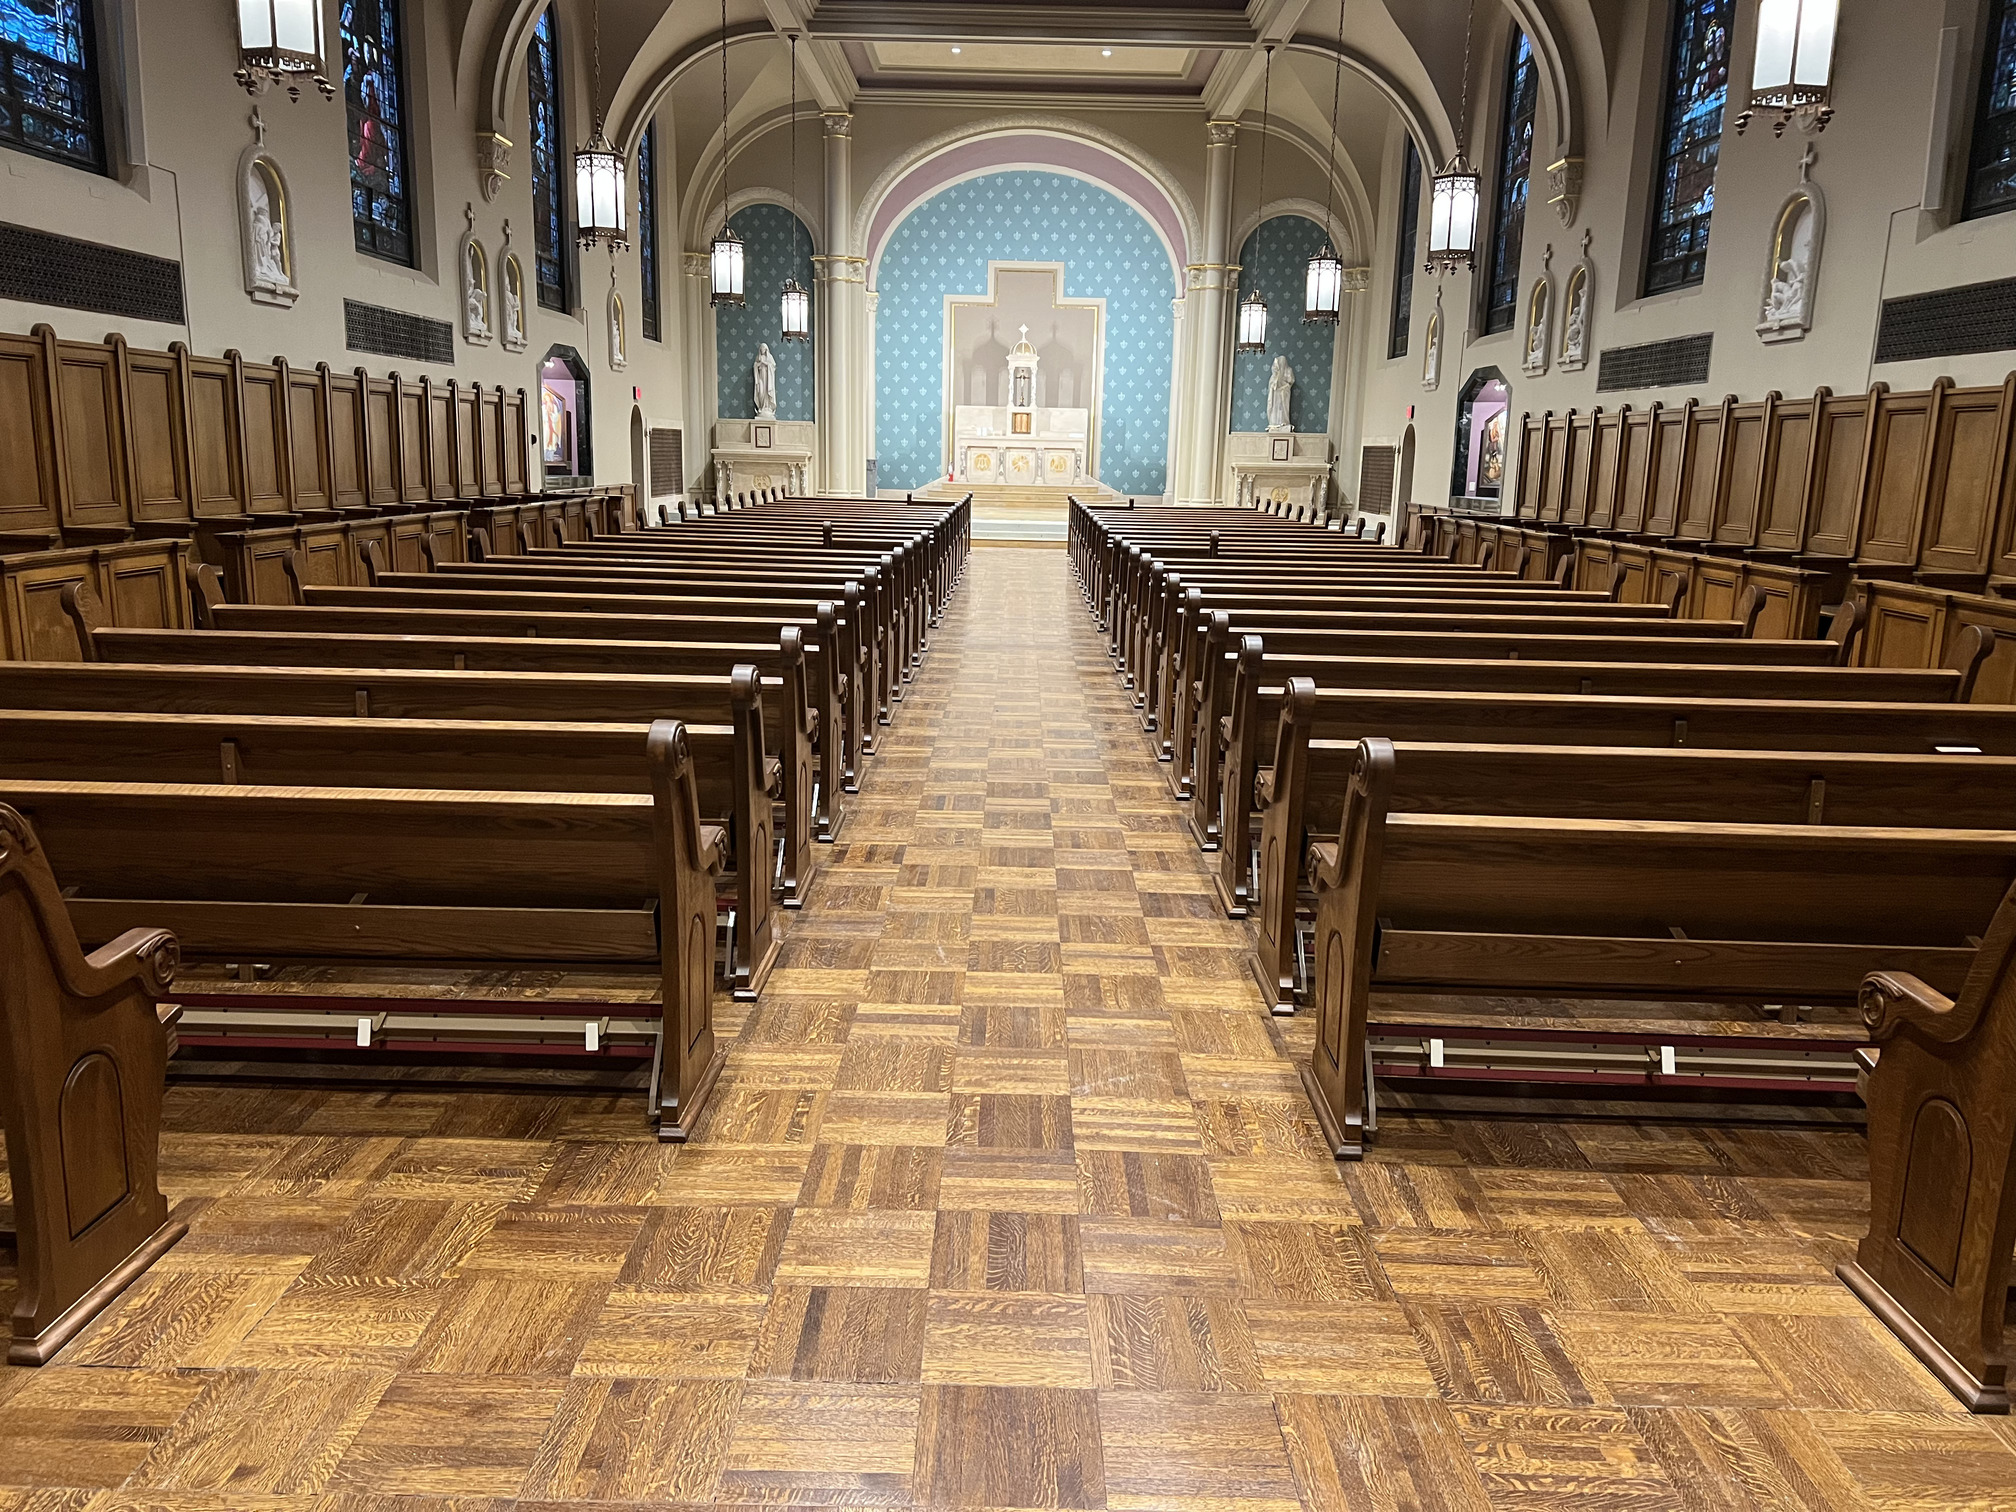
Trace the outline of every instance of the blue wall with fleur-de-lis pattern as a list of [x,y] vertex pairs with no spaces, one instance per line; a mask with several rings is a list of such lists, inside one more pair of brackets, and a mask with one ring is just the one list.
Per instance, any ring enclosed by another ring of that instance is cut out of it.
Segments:
[[907,216],[890,237],[879,261],[876,327],[876,443],[882,488],[913,489],[944,475],[944,388],[945,296],[985,294],[989,262],[1062,262],[1065,295],[1105,299],[1104,376],[1099,421],[1098,476],[1123,493],[1164,493],[1173,364],[1175,282],[1169,253],[1149,222],[1128,203],[1093,183],[1054,172],[1011,169],[952,184]]
[[1267,429],[1267,394],[1274,357],[1285,356],[1295,377],[1290,400],[1290,420],[1296,432],[1322,433],[1328,430],[1332,363],[1337,326],[1303,323],[1307,263],[1327,239],[1319,225],[1301,216],[1285,215],[1267,220],[1250,235],[1241,250],[1240,299],[1256,287],[1267,303],[1269,314],[1265,352],[1235,354],[1230,429],[1235,432],[1259,432]]
[[810,236],[790,210],[776,204],[752,203],[730,215],[729,225],[744,242],[745,307],[714,306],[717,353],[717,413],[724,419],[754,418],[753,371],[759,345],[767,343],[776,362],[777,419],[787,421],[815,420],[814,339],[788,342],[781,340],[781,292],[786,277],[795,277],[816,301]]

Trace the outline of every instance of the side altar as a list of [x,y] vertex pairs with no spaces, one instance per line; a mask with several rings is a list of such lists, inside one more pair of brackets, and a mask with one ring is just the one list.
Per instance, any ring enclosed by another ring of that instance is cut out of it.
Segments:
[[1008,356],[1008,406],[960,405],[954,408],[952,473],[956,481],[966,484],[1072,487],[1088,482],[1090,411],[1083,408],[1038,407],[1033,403],[1035,370],[1040,359],[1027,340],[1027,325],[1020,327],[1021,338]]

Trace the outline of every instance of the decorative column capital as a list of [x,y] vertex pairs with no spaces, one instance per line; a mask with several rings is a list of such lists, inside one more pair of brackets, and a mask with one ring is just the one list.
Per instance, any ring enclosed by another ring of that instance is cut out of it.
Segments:
[[709,277],[711,260],[710,253],[706,251],[687,251],[683,253],[684,261],[684,271],[690,278],[705,279]]
[[866,259],[855,256],[824,254],[815,254],[811,259],[814,265],[816,276],[823,281],[835,283],[865,283]]
[[852,114],[842,111],[822,113],[822,120],[825,136],[829,138],[842,137],[851,137],[852,123]]
[[1214,147],[1230,147],[1236,143],[1239,127],[1238,120],[1211,119],[1206,122],[1207,145]]
[[476,150],[482,193],[487,202],[494,202],[504,183],[508,181],[513,143],[510,139],[495,131],[479,130],[476,134]]
[[1552,192],[1548,202],[1554,207],[1563,227],[1573,227],[1577,217],[1584,179],[1584,161],[1581,157],[1567,156],[1547,166],[1548,185]]

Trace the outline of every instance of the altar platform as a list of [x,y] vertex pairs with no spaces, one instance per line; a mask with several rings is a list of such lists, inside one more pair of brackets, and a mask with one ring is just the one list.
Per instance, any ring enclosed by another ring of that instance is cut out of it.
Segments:
[[978,543],[1062,546],[1066,539],[1070,497],[1075,496],[1084,502],[1118,502],[1123,496],[1095,481],[1086,480],[1073,487],[1027,486],[962,483],[942,480],[914,492],[916,498],[955,501],[971,493],[973,538]]

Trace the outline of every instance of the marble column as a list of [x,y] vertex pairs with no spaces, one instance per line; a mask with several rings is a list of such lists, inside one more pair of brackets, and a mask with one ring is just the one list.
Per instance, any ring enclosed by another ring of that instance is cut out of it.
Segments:
[[718,414],[717,348],[711,298],[710,254],[706,251],[686,251],[683,258],[683,278],[681,284],[686,389],[684,455],[687,490],[691,493],[701,482],[712,452],[714,427]]
[[828,495],[858,496],[865,487],[867,393],[873,375],[865,370],[865,263],[852,243],[851,138],[852,116],[844,112],[824,113],[825,191],[823,211],[826,251],[814,259],[816,273],[815,312],[816,405],[819,430],[819,488]]
[[1182,351],[1185,375],[1177,476],[1172,487],[1178,502],[1212,502],[1218,498],[1229,413],[1229,362],[1231,307],[1236,295],[1238,269],[1229,262],[1232,209],[1232,172],[1238,129],[1236,120],[1207,121],[1206,187],[1202,257],[1187,267]]

